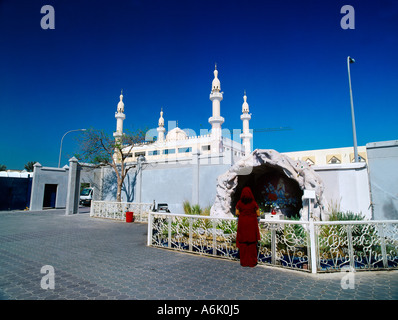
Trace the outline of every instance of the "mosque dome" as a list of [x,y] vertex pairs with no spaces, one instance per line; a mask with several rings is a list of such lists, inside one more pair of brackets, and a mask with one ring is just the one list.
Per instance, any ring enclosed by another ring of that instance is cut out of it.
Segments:
[[186,132],[185,132],[181,129],[177,127],[168,132],[168,133],[166,136],[166,140],[169,141],[183,140],[188,138],[188,136]]

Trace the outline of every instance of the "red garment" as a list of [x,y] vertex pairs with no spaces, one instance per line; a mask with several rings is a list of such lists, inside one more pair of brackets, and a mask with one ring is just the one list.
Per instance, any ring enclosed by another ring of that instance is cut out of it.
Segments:
[[239,253],[240,257],[240,265],[243,267],[255,267],[257,264],[258,257],[257,259],[258,252],[257,249],[257,243],[255,242],[248,243],[244,242],[246,243],[240,243]]
[[238,249],[239,247],[240,261],[241,265],[253,267],[257,264],[257,243],[260,239],[260,234],[258,224],[256,211],[258,210],[258,206],[254,199],[254,197],[249,187],[245,187],[242,191],[241,197],[236,206],[240,213],[239,215],[237,231],[236,242]]

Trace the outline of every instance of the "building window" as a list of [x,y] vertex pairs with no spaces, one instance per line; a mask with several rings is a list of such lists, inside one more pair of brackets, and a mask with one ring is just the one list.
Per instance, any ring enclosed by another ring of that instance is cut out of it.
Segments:
[[153,151],[148,151],[148,156],[158,155],[159,153],[159,151],[157,150],[151,150]]
[[175,149],[165,149],[164,151],[163,149],[163,154],[167,154],[165,155],[170,154],[175,154]]
[[308,158],[305,160],[308,164],[309,166],[310,164],[310,166],[315,164],[315,163],[312,159]]
[[145,151],[143,152],[137,152],[135,153],[135,157],[138,158],[140,156],[145,156],[146,155]]
[[[358,154],[358,158],[359,162],[366,162],[365,158]],[[355,162],[355,158],[353,154],[352,155],[351,162],[353,163]]]
[[333,156],[329,161],[328,163],[331,164],[340,164],[341,162],[337,157]]
[[187,153],[192,152],[192,147],[186,147],[182,148],[178,148],[178,153]]
[[206,146],[202,146],[202,150],[204,151],[208,151],[211,150],[210,147],[210,145],[204,145]]

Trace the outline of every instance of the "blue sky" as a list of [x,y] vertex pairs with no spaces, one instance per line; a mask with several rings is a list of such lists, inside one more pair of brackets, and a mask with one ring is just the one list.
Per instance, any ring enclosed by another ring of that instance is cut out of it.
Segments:
[[[98,1],[52,0],[0,0],[0,164],[5,164],[8,169],[21,169],[29,161],[38,161],[45,166],[57,166],[61,138],[68,130],[94,127],[112,133],[116,127],[114,113],[123,87],[126,118],[124,125],[126,129],[155,128],[163,106],[165,122],[178,120],[179,127],[193,129],[198,135],[201,129],[210,129],[211,103],[209,97],[215,61],[217,62],[224,99],[221,103],[221,115],[226,119],[222,127],[231,130],[243,127],[240,118],[243,93],[246,89],[252,115],[251,128],[291,127],[290,131],[254,133],[254,148],[274,149],[282,152],[353,146],[346,58],[351,55],[356,61],[351,70],[358,144],[397,139],[398,89],[398,2],[388,0],[376,1],[301,0],[260,1],[206,0],[165,1],[159,0]],[[355,30],[342,30],[340,8],[347,3],[355,8]],[[40,8],[51,4],[55,10],[55,30],[42,30]],[[81,133],[70,133],[64,140],[62,166],[78,149],[77,137]]]

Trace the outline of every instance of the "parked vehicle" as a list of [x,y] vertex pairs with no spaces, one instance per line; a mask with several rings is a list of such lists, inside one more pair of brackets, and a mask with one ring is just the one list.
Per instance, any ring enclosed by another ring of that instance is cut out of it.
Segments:
[[167,212],[169,213],[170,211],[168,207],[168,204],[166,203],[159,203],[157,208],[158,209],[153,211],[162,212]]
[[93,193],[93,188],[89,187],[90,188],[85,188],[81,191],[80,196],[80,205],[86,206],[90,206],[91,204]]

